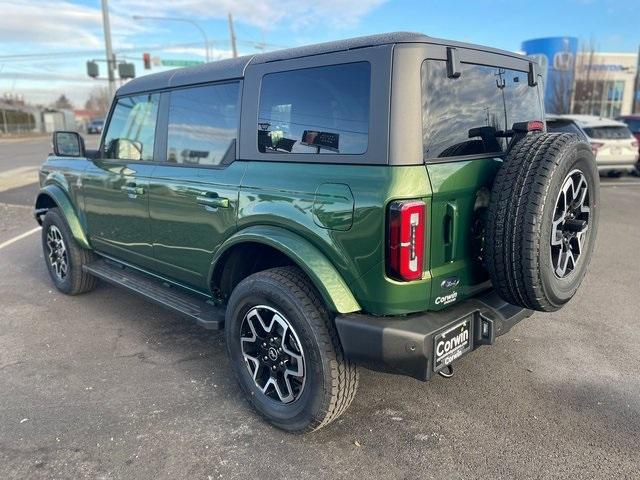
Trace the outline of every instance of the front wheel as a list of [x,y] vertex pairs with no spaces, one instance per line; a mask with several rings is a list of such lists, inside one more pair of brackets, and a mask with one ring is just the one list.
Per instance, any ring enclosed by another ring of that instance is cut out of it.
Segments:
[[96,259],[92,252],[82,248],[74,238],[66,221],[57,208],[52,208],[46,213],[42,225],[42,245],[45,261],[51,278],[57,289],[62,292],[69,295],[75,295],[87,292],[94,289],[97,284],[97,279],[84,271],[82,266]]
[[338,418],[347,408],[355,395],[358,377],[356,367],[345,358],[332,320],[309,281],[297,268],[282,267],[259,272],[248,277],[238,284],[229,299],[226,318],[226,341],[234,372],[242,389],[255,409],[270,423],[286,431],[299,432],[316,430]]

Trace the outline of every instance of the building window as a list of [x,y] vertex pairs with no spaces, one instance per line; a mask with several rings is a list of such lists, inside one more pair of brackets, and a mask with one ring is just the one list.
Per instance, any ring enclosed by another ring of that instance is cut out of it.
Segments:
[[624,97],[624,81],[620,80],[584,79],[578,79],[576,83],[574,109],[574,113],[608,117],[615,117],[620,115],[622,109]]

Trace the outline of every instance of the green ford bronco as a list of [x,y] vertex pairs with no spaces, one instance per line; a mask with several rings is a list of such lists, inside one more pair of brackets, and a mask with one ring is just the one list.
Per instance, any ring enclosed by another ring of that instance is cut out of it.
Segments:
[[571,134],[546,132],[538,67],[531,59],[513,53],[409,33],[393,33],[248,56],[141,77],[121,86],[112,102],[98,150],[89,150],[76,132],[55,132],[52,153],[42,167],[34,214],[41,225],[44,256],[52,280],[60,291],[72,295],[91,291],[99,279],[119,285],[178,312],[209,329],[225,329],[227,348],[234,374],[252,406],[272,424],[289,431],[311,431],[330,423],[345,411],[357,392],[357,365],[427,380],[435,374],[453,376],[452,362],[500,336],[535,311],[556,311],[571,299],[581,283],[593,251],[598,220],[599,179],[590,146]]

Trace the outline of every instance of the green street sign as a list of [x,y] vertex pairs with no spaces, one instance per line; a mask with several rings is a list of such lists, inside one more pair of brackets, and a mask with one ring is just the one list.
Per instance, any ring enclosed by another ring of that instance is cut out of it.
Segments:
[[178,67],[186,67],[200,65],[204,63],[203,61],[187,60],[168,60],[162,59],[161,61],[161,65],[163,66]]

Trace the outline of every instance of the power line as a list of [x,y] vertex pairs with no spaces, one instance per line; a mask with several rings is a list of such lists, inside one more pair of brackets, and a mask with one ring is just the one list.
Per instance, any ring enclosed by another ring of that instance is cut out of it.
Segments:
[[[57,59],[61,58],[84,57],[90,57],[104,54],[104,50],[97,49],[95,50],[83,50],[59,52],[47,52],[24,54],[20,54],[0,55],[0,61],[6,62],[32,60],[32,61]],[[201,46],[201,42],[191,42],[189,43],[165,44],[148,45],[119,49],[115,49],[116,53],[133,53],[147,51],[161,51],[173,48],[184,48]],[[276,49],[289,47],[283,45],[266,43],[254,41],[237,39],[237,43],[242,45],[255,47],[258,48],[257,45]],[[212,44],[218,43],[222,44],[229,41],[225,39],[215,39],[208,42]]]

